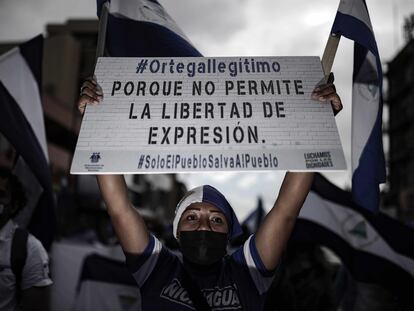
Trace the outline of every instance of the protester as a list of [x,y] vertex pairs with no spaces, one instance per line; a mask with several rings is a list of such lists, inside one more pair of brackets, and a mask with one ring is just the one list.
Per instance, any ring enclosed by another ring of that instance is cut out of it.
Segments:
[[269,290],[265,306],[265,310],[290,311],[331,311],[338,310],[337,304],[335,304],[335,287],[334,278],[336,266],[329,262],[325,254],[319,245],[312,243],[304,243],[290,240],[286,249],[281,263],[283,267]]
[[[122,175],[97,175],[98,183],[116,233],[126,256],[127,264],[141,291],[142,310],[262,310],[267,292],[277,269],[280,258],[294,225],[296,218],[312,184],[313,173],[298,173],[288,172],[285,177],[275,204],[258,229],[244,244],[230,256],[226,255],[227,243],[241,233],[240,225],[232,208],[224,196],[216,188],[206,185],[190,190],[177,205],[173,228],[173,232],[180,246],[182,257],[172,253],[160,243],[158,239],[149,233],[141,216],[129,201],[126,183]],[[82,86],[78,106],[82,115],[87,104],[98,104],[103,97],[101,89],[94,79],[88,79]],[[317,87],[312,94],[313,99],[323,101],[331,101],[335,113],[342,109],[342,104],[333,84],[329,83]]]
[[14,176],[8,168],[0,167],[0,310],[4,311],[25,310],[49,310],[49,287],[52,283],[49,274],[49,269],[48,256],[44,248],[39,240],[25,230],[20,228],[14,223],[13,218],[24,205],[26,201],[25,194],[21,185],[16,176]]

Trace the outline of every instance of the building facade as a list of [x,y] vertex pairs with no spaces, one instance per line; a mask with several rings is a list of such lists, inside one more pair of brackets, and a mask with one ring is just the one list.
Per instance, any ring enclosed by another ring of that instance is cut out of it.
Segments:
[[389,158],[389,177],[390,191],[388,197],[389,202],[397,207],[398,214],[398,218],[405,223],[413,223],[414,219],[414,39],[411,39],[406,45],[395,57],[388,65],[388,70],[387,74],[389,89],[388,97],[389,115],[389,127],[388,125],[390,143]]

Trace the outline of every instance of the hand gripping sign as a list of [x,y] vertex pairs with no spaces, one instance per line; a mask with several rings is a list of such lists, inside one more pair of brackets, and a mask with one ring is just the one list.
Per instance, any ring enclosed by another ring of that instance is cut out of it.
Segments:
[[72,165],[71,172],[81,174],[94,173],[166,173],[200,171],[253,171],[286,169],[293,170],[342,170],[346,168],[343,152],[331,106],[311,99],[311,93],[324,77],[319,57],[256,57],[200,58],[99,58],[95,72],[97,79],[103,90],[104,100],[98,105],[86,107]]

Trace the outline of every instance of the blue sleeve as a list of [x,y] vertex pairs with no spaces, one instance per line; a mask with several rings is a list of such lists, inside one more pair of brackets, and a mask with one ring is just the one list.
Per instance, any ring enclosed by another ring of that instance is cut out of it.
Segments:
[[257,289],[260,294],[266,293],[273,281],[275,274],[276,269],[274,270],[267,270],[264,265],[257,250],[255,242],[255,236],[251,235],[247,240],[241,248],[231,255],[235,261],[240,264],[246,266],[253,281]]
[[125,253],[127,266],[137,283],[140,288],[149,276],[152,273],[157,262],[162,249],[162,245],[158,239],[152,235],[150,235],[150,240],[146,248],[143,253],[138,255],[136,254]]

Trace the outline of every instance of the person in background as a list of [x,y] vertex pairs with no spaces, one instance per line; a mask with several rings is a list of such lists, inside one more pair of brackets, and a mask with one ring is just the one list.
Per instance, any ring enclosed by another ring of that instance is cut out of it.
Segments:
[[[275,275],[281,256],[295,223],[296,218],[310,189],[313,179],[313,173],[305,172],[287,172],[275,203],[257,231],[239,248],[231,255],[226,255],[227,243],[237,237],[242,231],[233,209],[223,194],[213,187],[206,185],[190,190],[177,205],[173,226],[173,233],[179,244],[182,256],[176,255],[161,244],[159,240],[148,231],[142,217],[130,202],[125,181],[123,175],[98,175],[97,180],[114,228],[126,257],[127,264],[141,291],[143,310],[263,310],[267,292]],[[102,90],[94,79],[88,79],[82,86],[77,104],[82,115],[87,104],[98,104],[103,98]],[[317,87],[312,94],[312,99],[331,102],[335,114],[342,109],[341,101],[332,82]]]
[[0,167],[0,310],[4,311],[27,310],[35,311],[38,310],[49,311],[49,289],[52,281],[49,275],[49,262],[47,253],[39,240],[25,230],[20,228],[14,223],[13,218],[21,208],[25,206],[26,199],[24,191],[20,182],[11,172],[7,167]]

